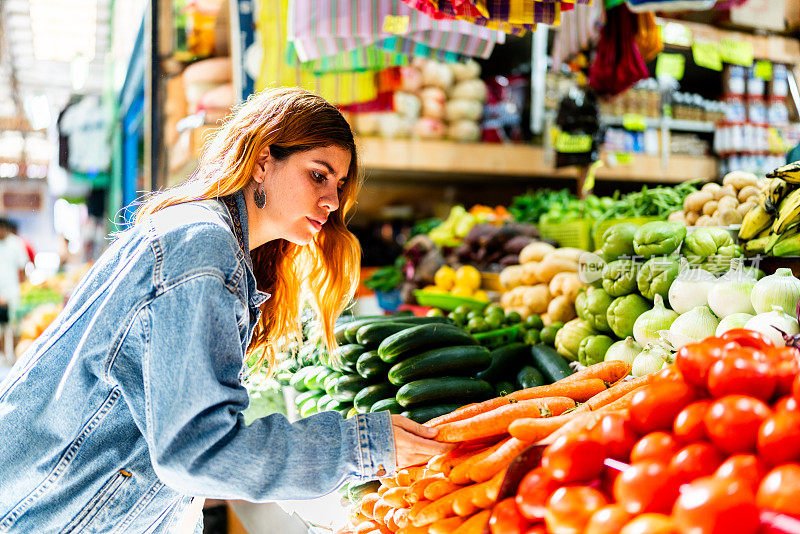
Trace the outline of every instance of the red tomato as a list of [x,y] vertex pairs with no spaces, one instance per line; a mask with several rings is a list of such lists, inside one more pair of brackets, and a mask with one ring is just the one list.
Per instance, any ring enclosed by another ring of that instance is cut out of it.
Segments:
[[674,418],[685,406],[694,400],[694,392],[688,385],[682,382],[672,381],[668,382],[653,383],[641,389],[635,393],[631,401],[630,412],[631,420],[636,430],[643,434],[656,430],[671,430]]
[[757,494],[756,502],[759,507],[773,510],[795,516],[800,517],[800,479],[800,463],[788,463],[776,467],[769,472],[760,483]]
[[783,411],[774,413],[765,419],[758,431],[757,446],[759,455],[768,465],[776,465],[800,460],[800,412]]
[[531,526],[528,530],[526,530],[524,534],[548,534],[546,528],[543,524],[537,524],[539,525],[535,525]]
[[726,534],[734,532],[738,534],[755,534],[759,528],[759,517],[753,494],[746,483],[736,479],[709,477],[702,477],[683,487],[673,509],[672,515],[675,522],[681,532],[696,534]]
[[493,509],[489,521],[490,530],[492,534],[523,534],[530,525],[528,521],[522,516],[517,508],[514,498],[510,497],[497,503]]
[[722,462],[723,458],[717,450],[710,444],[706,442],[698,442],[687,445],[681,449],[675,454],[670,462],[669,467],[673,475],[677,477],[680,483],[687,483],[697,478],[712,474]]
[[647,512],[668,512],[672,506],[678,494],[678,484],[674,476],[670,473],[667,464],[650,460],[646,460],[632,465],[617,477],[613,489],[614,498],[631,514],[639,514]]
[[690,404],[678,413],[673,423],[673,434],[676,440],[682,443],[689,443],[706,439],[705,429],[703,419],[710,403],[708,400],[700,400]]
[[679,350],[676,356],[675,363],[687,383],[700,388],[705,388],[707,384],[707,378],[708,372],[712,364],[722,356],[722,351],[728,341],[717,338],[710,338],[702,342],[686,345]]
[[[769,364],[772,373],[776,378],[776,387],[775,396],[783,396],[792,394],[793,383],[798,372],[800,372],[800,362],[796,359],[780,359]],[[784,347],[793,351],[798,350],[791,347]]]
[[755,494],[760,482],[766,474],[766,468],[764,464],[757,456],[750,454],[738,454],[729,457],[718,467],[714,475],[719,478],[735,478],[747,483]]
[[724,452],[731,454],[753,452],[756,445],[758,430],[761,424],[771,413],[769,407],[761,401],[752,397],[740,395],[728,395],[713,402],[709,407],[704,419],[706,432],[714,445]]
[[603,446],[596,441],[592,440],[585,436],[562,436],[547,447],[544,452],[541,463],[542,468],[553,478],[562,482],[575,482],[586,481],[596,478],[603,469],[603,464],[606,454]]
[[773,406],[773,411],[778,412],[784,412],[788,411],[795,412],[800,412],[800,405],[794,397],[788,395],[780,398]]
[[631,463],[636,463],[645,460],[653,460],[668,463],[679,447],[678,443],[671,434],[661,431],[656,431],[645,435],[635,444],[631,452],[630,457]]
[[800,404],[800,374],[797,374],[794,379],[792,385],[792,397]]
[[583,534],[618,534],[622,528],[632,517],[620,504],[614,503],[601,508],[594,513],[587,524]]
[[545,520],[548,531],[554,534],[581,534],[592,515],[599,509],[608,504],[608,500],[604,494],[598,490],[587,486],[569,486],[562,487],[555,491],[548,501]]
[[530,521],[540,521],[544,519],[547,500],[550,496],[560,485],[560,484],[547,474],[542,467],[537,467],[525,475],[521,481],[516,496],[516,504],[521,514]]
[[761,350],[772,346],[771,342],[761,333],[751,330],[741,328],[727,331],[720,336],[721,339],[725,341],[731,341],[742,347],[750,347]]
[[654,381],[676,381],[685,382],[685,381],[680,371],[676,365],[670,365],[656,373]]
[[712,396],[717,398],[728,394],[736,394],[749,395],[765,401],[769,400],[772,396],[776,386],[776,378],[770,371],[770,366],[763,361],[763,354],[752,348],[746,347],[727,351],[726,355],[711,366],[708,376],[708,389]]
[[600,443],[604,446],[607,456],[613,458],[623,460],[627,460],[629,456],[637,437],[632,425],[627,417],[617,413],[611,413],[603,416],[601,420],[589,431],[589,438]]
[[680,534],[672,518],[668,515],[655,513],[646,513],[635,518],[631,521],[621,530],[620,534]]

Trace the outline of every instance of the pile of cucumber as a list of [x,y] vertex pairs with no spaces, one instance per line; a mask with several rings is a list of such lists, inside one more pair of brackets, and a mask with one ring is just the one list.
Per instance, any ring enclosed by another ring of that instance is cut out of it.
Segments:
[[447,317],[417,317],[405,315],[356,317],[336,325],[335,334],[339,346],[332,360],[320,346],[305,345],[300,351],[294,368],[288,363],[278,370],[278,379],[290,383],[299,393],[295,400],[300,416],[305,417],[321,411],[335,410],[348,417],[354,414],[387,410],[423,422],[450,412],[466,404],[483,400],[519,389],[553,382],[571,373],[564,359],[552,349],[542,344],[532,346],[514,342],[492,350],[480,345],[474,337]]

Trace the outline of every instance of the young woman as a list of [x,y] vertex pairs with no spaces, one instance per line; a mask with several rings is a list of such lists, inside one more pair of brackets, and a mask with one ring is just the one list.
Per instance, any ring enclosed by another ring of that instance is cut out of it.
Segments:
[[196,175],[182,185],[150,197],[138,210],[135,224],[117,238],[77,287],[63,312],[23,355],[0,388],[0,532],[169,532],[187,518],[192,498],[205,497],[259,501],[309,498],[326,494],[346,480],[368,480],[450,449],[432,440],[435,431],[388,412],[363,414],[346,419],[331,411],[290,423],[277,413],[245,426],[242,413],[249,401],[242,383],[246,353],[263,348],[265,364],[273,365],[276,346],[300,336],[299,311],[309,304],[319,317],[322,338],[332,347],[334,321],[353,294],[358,279],[359,244],[345,226],[346,214],[353,207],[359,185],[354,136],[341,114],[323,99],[298,89],[273,89],[252,97],[224,125],[207,148]]

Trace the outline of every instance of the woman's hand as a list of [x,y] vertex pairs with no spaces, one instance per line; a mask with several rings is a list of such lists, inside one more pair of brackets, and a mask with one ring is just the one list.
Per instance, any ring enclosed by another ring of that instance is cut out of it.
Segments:
[[426,462],[433,456],[447,452],[455,448],[456,444],[444,443],[433,441],[439,429],[424,426],[400,415],[391,415],[395,442],[397,469],[420,464]]

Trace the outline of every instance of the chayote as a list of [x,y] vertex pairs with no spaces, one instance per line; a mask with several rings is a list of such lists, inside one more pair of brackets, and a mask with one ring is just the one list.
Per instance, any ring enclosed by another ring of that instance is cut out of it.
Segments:
[[634,237],[634,249],[636,254],[644,258],[648,258],[659,255],[668,255],[676,251],[683,241],[686,236],[686,228],[682,223],[665,221],[656,221],[645,224],[638,229]]
[[558,332],[555,339],[555,347],[558,353],[570,361],[577,361],[580,344],[584,339],[597,333],[587,322],[581,319],[577,318],[566,323]]
[[578,360],[581,365],[588,366],[604,361],[605,355],[610,346],[614,343],[613,339],[605,335],[594,335],[588,337],[581,341],[578,352]]
[[633,242],[634,238],[639,226],[632,223],[619,223],[607,229],[602,236],[602,244],[600,248],[602,255],[606,262],[610,262],[623,257],[631,258],[635,254]]
[[725,272],[730,269],[730,259],[741,256],[741,248],[735,244],[734,239],[728,231],[715,227],[704,227],[696,230],[686,237],[682,252],[691,265],[702,265],[705,269],[714,274]]
[[641,314],[651,309],[651,303],[641,296],[637,294],[632,294],[617,298],[612,302],[607,311],[607,319],[609,326],[614,334],[618,337],[623,339],[629,336],[633,336],[633,327],[636,320]]
[[614,298],[604,290],[599,288],[590,287],[586,290],[581,292],[576,299],[575,306],[578,316],[589,323],[594,329],[603,332],[611,332],[606,317],[606,311],[610,305]]
[[602,287],[611,297],[618,297],[629,294],[635,291],[637,287],[636,279],[637,265],[633,260],[625,259],[620,259],[607,264],[603,271],[603,278]]
[[637,275],[637,284],[639,292],[645,297],[653,301],[656,295],[660,294],[666,303],[668,299],[668,291],[673,282],[677,278],[679,271],[679,264],[676,258],[672,257],[656,257],[650,259],[642,266]]

